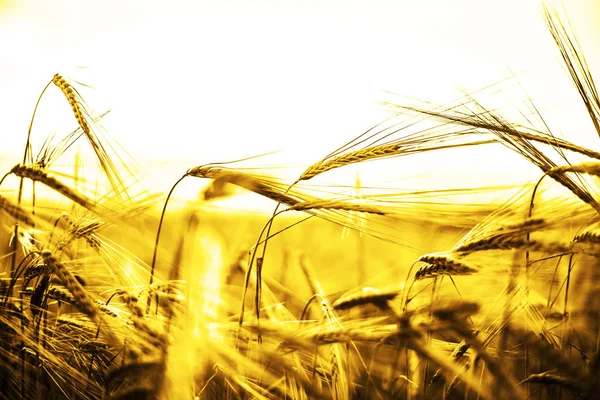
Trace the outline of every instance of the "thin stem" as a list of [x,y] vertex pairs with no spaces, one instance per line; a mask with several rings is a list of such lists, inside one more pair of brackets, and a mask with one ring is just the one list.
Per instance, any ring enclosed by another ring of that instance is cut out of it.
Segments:
[[[151,266],[151,272],[150,276],[149,285],[152,285],[155,272],[155,268],[157,256],[159,241],[165,214],[169,200],[176,187],[184,178],[188,176],[187,172],[180,178],[176,182],[172,187],[169,192],[165,201],[161,214],[157,231]],[[150,296],[148,302],[148,308],[150,304]]]

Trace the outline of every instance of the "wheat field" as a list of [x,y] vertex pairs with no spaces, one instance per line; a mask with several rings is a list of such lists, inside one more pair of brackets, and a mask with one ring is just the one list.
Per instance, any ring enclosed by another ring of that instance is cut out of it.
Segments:
[[[507,82],[466,94],[450,104],[391,100],[383,103],[392,115],[301,171],[261,167],[268,155],[247,154],[247,158],[215,164],[193,165],[172,179],[170,192],[154,193],[143,187],[135,161],[102,129],[103,116],[85,101],[83,85],[57,73],[49,80],[36,103],[23,152],[0,180],[2,268],[0,272],[0,397],[6,399],[556,399],[598,398],[600,389],[599,214],[600,151],[552,133],[533,101],[527,101],[527,111],[497,109],[487,103]],[[392,166],[429,163],[441,171],[446,168],[439,154],[458,154],[466,158],[491,145],[508,149],[535,171],[534,181],[508,185],[482,185],[460,176],[461,185],[420,188],[365,185],[361,179],[373,165],[402,182],[410,173]],[[590,123],[600,137],[600,96],[573,31],[555,8],[544,6],[546,23]],[[42,98],[53,92],[69,105],[74,131],[47,135],[40,140],[34,122]],[[180,201],[177,190],[188,181],[203,183],[197,198]],[[268,199],[269,212],[253,211],[248,198]]]

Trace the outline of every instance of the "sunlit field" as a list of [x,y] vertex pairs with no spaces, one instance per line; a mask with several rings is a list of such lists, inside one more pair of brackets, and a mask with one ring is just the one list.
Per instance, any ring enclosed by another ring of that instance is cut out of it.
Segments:
[[[21,150],[1,162],[9,165],[0,179],[0,399],[587,399],[600,398],[600,206],[598,195],[600,172],[600,98],[582,48],[564,10],[546,5],[539,10],[579,109],[577,127],[586,126],[593,137],[563,129],[556,131],[554,109],[540,109],[522,85],[527,75],[514,72],[446,103],[383,92],[380,106],[386,116],[359,135],[341,136],[336,148],[298,135],[296,149],[321,155],[303,166],[289,153],[231,147],[231,158],[184,166],[179,173],[145,169],[103,124],[109,114],[87,99],[90,86],[59,73],[49,77],[31,101],[32,113]],[[68,128],[48,133],[39,124],[51,113]],[[181,143],[182,153],[199,144],[208,155],[208,142]],[[452,165],[467,167],[460,175]]]

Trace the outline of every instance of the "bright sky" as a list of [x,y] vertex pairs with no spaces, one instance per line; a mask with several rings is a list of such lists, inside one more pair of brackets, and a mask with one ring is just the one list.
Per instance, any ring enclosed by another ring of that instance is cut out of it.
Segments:
[[[379,102],[385,90],[436,102],[445,102],[459,95],[456,89],[474,90],[509,76],[509,71],[528,71],[522,82],[542,109],[560,106],[566,112],[557,125],[567,135],[576,130],[583,142],[594,138],[587,123],[580,125],[567,106],[581,107],[542,18],[540,0],[312,1],[96,1],[0,0],[0,53],[2,57],[0,80],[0,99],[3,164],[9,166],[19,161],[33,107],[42,88],[57,73],[95,87],[81,92],[95,111],[113,110],[103,123],[109,131],[135,158],[170,182],[192,165],[232,159],[286,148],[286,162],[310,164],[385,117]],[[565,4],[591,68],[600,77],[600,13],[593,0],[572,0]],[[60,126],[53,118],[57,115],[70,115],[65,102],[57,93],[42,103],[35,128],[41,137]]]

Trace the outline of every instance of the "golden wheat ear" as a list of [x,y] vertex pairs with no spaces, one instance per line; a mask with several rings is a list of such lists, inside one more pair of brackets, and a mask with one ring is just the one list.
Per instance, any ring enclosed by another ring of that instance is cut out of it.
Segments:
[[[129,198],[127,188],[116,164],[109,154],[97,133],[94,130],[94,120],[84,101],[78,92],[65,78],[58,74],[55,74],[52,81],[57,88],[63,93],[72,109],[73,114],[89,143],[96,157],[102,171],[108,180],[116,195]],[[127,167],[125,162],[120,160],[123,166]]]
[[30,167],[23,165],[17,165],[10,171],[20,178],[26,178],[36,182],[40,182],[60,194],[87,209],[93,212],[97,212],[96,204],[93,200],[69,187],[55,178],[49,175],[46,171],[36,168]]
[[303,172],[297,181],[308,180],[328,171],[346,166],[347,165],[379,159],[405,155],[415,154],[428,151],[441,150],[470,146],[474,146],[493,143],[493,140],[485,140],[466,142],[446,143],[442,143],[444,140],[449,141],[450,138],[442,138],[438,135],[423,136],[421,137],[410,137],[364,148],[348,152],[324,161],[320,161],[312,165]]

